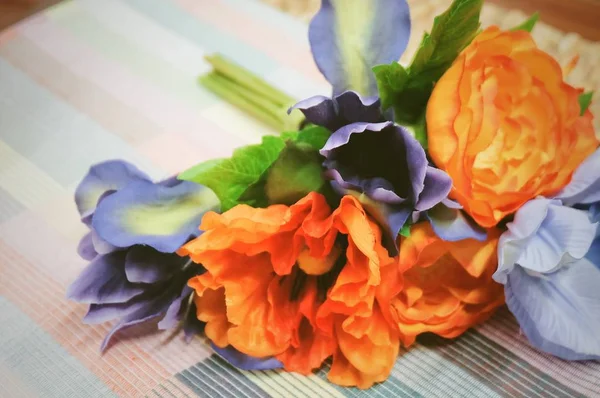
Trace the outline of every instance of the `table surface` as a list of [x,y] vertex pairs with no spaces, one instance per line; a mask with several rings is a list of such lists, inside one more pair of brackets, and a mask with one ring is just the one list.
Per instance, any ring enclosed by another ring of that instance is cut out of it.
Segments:
[[123,333],[107,352],[100,356],[99,345],[110,325],[89,326],[81,322],[87,306],[65,300],[65,289],[86,264],[75,254],[78,241],[85,231],[73,202],[73,189],[93,163],[112,158],[125,158],[159,179],[206,159],[228,155],[235,147],[255,142],[271,130],[237,111],[197,85],[197,76],[209,69],[202,56],[218,50],[298,98],[329,91],[310,58],[305,25],[254,0],[71,0],[0,33],[0,397],[208,396],[225,397],[250,396],[420,397],[475,396],[486,397],[525,396],[537,397],[600,396],[600,363],[568,363],[530,349],[511,315],[503,309],[490,321],[451,342],[428,338],[400,356],[389,380],[366,391],[339,388],[326,382],[327,365],[309,377],[275,371],[238,372],[216,356],[201,338],[187,344],[180,338],[143,329]]

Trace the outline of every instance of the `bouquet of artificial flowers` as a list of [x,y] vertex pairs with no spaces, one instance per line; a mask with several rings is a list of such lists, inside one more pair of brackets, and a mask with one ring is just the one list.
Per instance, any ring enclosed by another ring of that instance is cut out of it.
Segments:
[[332,96],[316,96],[298,102],[285,113],[291,99],[235,65],[214,57],[215,72],[202,80],[205,85],[271,125],[286,126],[282,134],[265,136],[260,144],[238,148],[230,158],[210,160],[157,183],[127,161],[112,160],[93,166],[76,190],[75,201],[89,232],[81,241],[78,252],[90,263],[68,290],[68,297],[89,305],[85,323],[117,321],[101,347],[103,351],[118,330],[151,320],[161,329],[182,328],[187,338],[204,334],[218,354],[240,369],[283,369],[308,375],[332,356],[329,380],[340,385],[367,388],[388,378],[401,346],[408,347],[424,332],[452,339],[489,317],[505,303],[534,347],[567,360],[600,359],[600,152],[589,109],[592,94],[564,83],[565,71],[552,57],[538,49],[531,35],[536,16],[507,32],[495,27],[480,29],[481,0],[454,0],[446,12],[438,16],[409,65],[398,64],[410,34],[410,13],[405,0],[325,0],[309,26],[309,38],[315,62],[332,87]]

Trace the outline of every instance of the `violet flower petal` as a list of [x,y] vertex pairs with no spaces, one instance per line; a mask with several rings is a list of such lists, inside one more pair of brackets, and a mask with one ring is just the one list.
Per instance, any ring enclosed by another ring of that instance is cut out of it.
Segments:
[[582,259],[588,251],[597,232],[597,225],[591,223],[585,211],[562,206],[560,201],[540,198],[531,201],[522,206],[516,214],[514,221],[507,225],[508,230],[500,237],[498,248],[498,269],[493,277],[498,283],[506,283],[507,275],[511,273],[517,265],[530,271],[547,274],[555,271],[572,261]]
[[342,125],[343,125],[343,121],[338,114],[334,105],[334,101],[328,97],[319,95],[317,96],[310,97],[297,103],[288,110],[288,114],[292,112],[295,109],[299,109],[310,123],[327,128],[331,131],[334,131]]
[[565,205],[570,206],[577,204],[589,204],[600,201],[600,149],[597,149],[594,153],[587,158],[578,168],[573,175],[571,182],[555,197],[561,200]]
[[236,368],[244,370],[259,370],[278,369],[283,367],[283,365],[280,361],[273,357],[267,358],[257,358],[241,353],[232,346],[228,346],[225,348],[221,348],[212,343],[211,346],[215,352]]
[[82,321],[86,324],[98,324],[124,317],[147,306],[151,298],[148,294],[141,294],[125,302],[121,303],[91,304]]
[[425,176],[423,189],[420,194],[417,202],[415,205],[415,209],[419,211],[429,210],[446,198],[452,187],[452,180],[448,174],[441,170],[431,167],[427,167]]
[[185,340],[188,344],[192,339],[192,338],[203,333],[205,328],[205,323],[201,321],[197,318],[197,310],[194,302],[192,301],[188,310],[186,319],[184,319],[183,328]]
[[185,304],[183,300],[189,300],[190,295],[192,294],[192,290],[189,286],[185,285],[182,290],[181,294],[171,303],[166,312],[164,317],[157,325],[159,329],[164,330],[170,329],[176,326],[181,320],[180,313],[182,309],[182,304]]
[[326,128],[333,132],[337,130],[345,125],[358,122],[375,123],[384,121],[380,106],[380,101],[378,97],[368,97],[364,98],[354,91],[346,91],[331,99],[324,96],[314,96],[299,102],[288,110],[288,113],[295,109],[299,109],[306,117],[309,122]]
[[321,7],[310,23],[309,30],[309,39],[314,59],[319,69],[332,86],[335,95],[347,90],[354,90],[364,95],[374,95],[377,91],[376,82],[371,68],[376,65],[397,61],[405,50],[410,36],[411,27],[409,7],[405,0],[322,0]]
[[124,266],[126,251],[118,251],[103,255],[97,256],[81,273],[77,279],[70,285],[67,291],[67,298],[78,302],[102,304],[111,303],[123,303],[144,292],[143,285],[135,284],[128,282],[125,273]]
[[546,274],[542,277],[532,275],[525,268],[517,267],[508,275],[505,291],[507,305],[518,321],[521,328],[533,346],[543,351],[567,360],[600,360],[600,341],[598,334],[600,325],[600,267],[585,258],[553,273]]
[[82,217],[88,214],[94,210],[100,197],[107,191],[120,189],[132,181],[149,181],[149,177],[132,164],[121,160],[109,160],[95,165],[91,167],[86,175],[76,189],[75,194],[75,201],[79,212]]
[[437,236],[446,241],[453,242],[468,239],[473,239],[484,242],[487,238],[487,232],[476,224],[474,221],[467,217],[463,211],[446,207],[442,202],[426,212],[426,216],[431,223],[433,229]]
[[174,252],[186,242],[190,237],[200,234],[198,228],[202,217],[205,212],[217,208],[218,200],[212,191],[192,182],[182,181],[173,186],[166,186],[145,181],[135,181],[105,199],[99,204],[92,222],[92,226],[102,238],[112,245],[124,248],[138,244],[150,246],[159,251],[169,253]]
[[86,260],[89,261],[93,260],[98,254],[95,249],[93,244],[92,233],[90,232],[84,236],[80,241],[78,245],[77,251],[80,256],[81,257]]
[[128,250],[125,262],[125,271],[128,281],[135,283],[155,283],[167,279],[180,270],[187,259],[172,253],[166,253],[158,252],[150,247],[137,245]]

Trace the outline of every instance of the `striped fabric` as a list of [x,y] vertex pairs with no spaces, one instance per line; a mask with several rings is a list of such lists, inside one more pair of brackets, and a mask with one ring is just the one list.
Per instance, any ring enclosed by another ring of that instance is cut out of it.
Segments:
[[196,85],[197,76],[209,69],[202,56],[218,51],[249,68],[296,98],[329,92],[310,56],[305,25],[254,0],[71,0],[0,33],[0,397],[98,397],[121,396],[180,397],[459,397],[563,397],[600,396],[600,363],[567,363],[531,350],[508,311],[502,310],[488,323],[451,342],[428,336],[399,357],[390,379],[366,391],[340,388],[325,381],[329,364],[308,377],[276,371],[247,372],[234,369],[215,354],[201,338],[186,345],[180,336],[154,332],[150,326],[124,332],[106,353],[100,356],[99,345],[110,325],[90,326],[81,323],[86,306],[65,301],[65,289],[85,264],[76,254],[76,244],[84,232],[73,201],[73,189],[92,163],[111,158],[126,158],[158,179],[206,159],[228,155],[236,147],[258,141],[262,135],[273,132]]

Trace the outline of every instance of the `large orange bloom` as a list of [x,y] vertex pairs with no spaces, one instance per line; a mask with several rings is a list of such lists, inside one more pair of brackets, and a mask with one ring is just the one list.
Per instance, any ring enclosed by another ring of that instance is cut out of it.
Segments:
[[589,111],[581,117],[578,95],[582,92],[564,83],[560,66],[551,56],[539,50],[528,31],[500,31],[496,26],[483,31],[462,53],[436,85],[428,105],[426,114],[428,134],[429,151],[436,165],[452,176],[454,185],[451,195],[460,202],[477,223],[485,227],[495,226],[505,216],[513,213],[529,200],[539,195],[554,195],[569,182],[574,171],[598,146]]
[[380,229],[365,213],[357,200],[349,196],[343,198],[338,208],[332,212],[321,194],[311,193],[293,206],[274,205],[262,210],[241,205],[221,214],[209,213],[204,217],[200,229],[205,231],[202,235],[184,246],[180,251],[205,267],[208,272],[189,281],[189,285],[196,291],[197,318],[206,322],[206,335],[219,347],[230,345],[242,352],[255,357],[277,356],[287,370],[307,374],[319,367],[326,358],[333,355],[333,363],[329,375],[330,380],[341,385],[367,388],[388,376],[398,354],[399,340],[397,329],[390,310],[392,297],[397,295],[401,286],[397,264],[382,246]]
[[419,223],[412,227],[410,237],[401,239],[399,262],[400,271],[404,274],[404,289],[392,303],[399,328],[402,343],[406,346],[413,344],[417,335],[427,332],[432,332],[446,338],[455,338],[474,325],[487,319],[493,311],[504,303],[503,286],[492,280],[492,275],[497,268],[497,244],[500,231],[495,229],[489,230],[487,242],[481,242],[471,239],[454,242],[443,241],[435,235],[429,223]]

